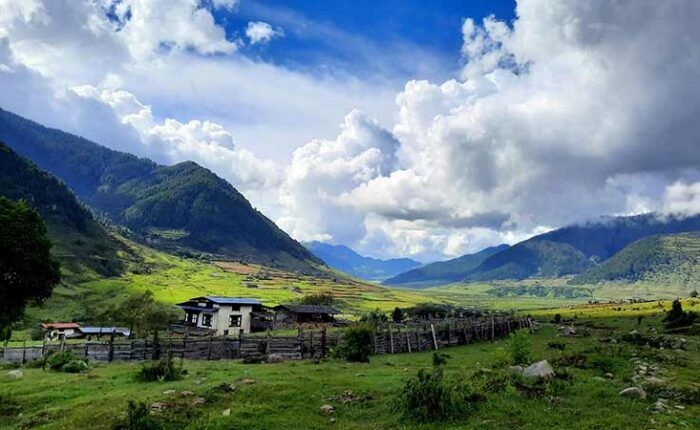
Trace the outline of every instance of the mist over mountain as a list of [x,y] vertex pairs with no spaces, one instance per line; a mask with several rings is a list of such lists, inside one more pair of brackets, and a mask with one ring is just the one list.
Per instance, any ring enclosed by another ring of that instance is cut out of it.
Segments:
[[170,166],[159,165],[149,160],[113,150],[74,135],[46,127],[0,109],[0,138],[16,151],[63,180],[85,203],[102,213],[116,223],[126,226],[140,239],[155,247],[178,252],[205,252],[245,261],[255,262],[297,270],[313,270],[314,266],[323,263],[258,211],[228,182],[193,162],[185,162]]
[[330,267],[344,272],[361,279],[377,281],[386,279],[411,269],[421,266],[420,262],[407,258],[399,258],[383,260],[360,255],[347,246],[341,245],[332,245],[317,241],[314,241],[303,244],[313,253]]

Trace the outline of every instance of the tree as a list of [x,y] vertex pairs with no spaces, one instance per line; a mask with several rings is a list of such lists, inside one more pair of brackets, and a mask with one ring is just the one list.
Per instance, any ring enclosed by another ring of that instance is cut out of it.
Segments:
[[402,310],[398,307],[397,307],[393,310],[391,318],[395,322],[399,322],[403,320],[404,318],[404,314]]
[[172,312],[167,308],[155,301],[153,294],[150,290],[141,294],[131,295],[119,305],[115,307],[110,307],[105,310],[96,318],[99,323],[110,325],[124,325],[129,328],[132,337],[134,334],[147,335],[155,331],[166,329],[169,323],[173,318]]
[[690,297],[693,298],[697,298],[698,296],[698,292],[697,290],[693,290],[690,294]]
[[21,318],[27,305],[31,303],[40,303],[50,296],[54,288],[60,281],[60,264],[50,255],[51,245],[43,221],[37,212],[23,201],[15,202],[0,196],[0,331],[5,332],[10,325]]

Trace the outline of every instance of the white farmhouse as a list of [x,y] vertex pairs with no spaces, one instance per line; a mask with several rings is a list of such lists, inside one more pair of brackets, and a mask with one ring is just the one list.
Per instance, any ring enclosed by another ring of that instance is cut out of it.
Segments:
[[263,309],[262,303],[255,299],[247,298],[206,296],[193,298],[176,305],[185,312],[184,326],[207,331],[219,336],[237,335],[241,333],[250,333],[254,327],[254,321]]

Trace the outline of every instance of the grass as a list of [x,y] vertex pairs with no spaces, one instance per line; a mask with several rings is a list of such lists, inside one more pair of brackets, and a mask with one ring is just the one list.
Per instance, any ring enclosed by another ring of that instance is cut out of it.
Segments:
[[[0,398],[12,405],[11,412],[0,420],[0,428],[34,428],[49,429],[72,428],[110,428],[115,419],[126,411],[128,400],[175,403],[174,409],[155,413],[182,419],[180,428],[186,428],[187,415],[198,409],[199,428],[215,429],[232,428],[262,429],[279,428],[312,429],[332,428],[347,429],[532,429],[599,429],[700,428],[700,399],[683,401],[653,391],[647,400],[635,400],[617,396],[620,390],[631,385],[635,369],[630,357],[637,356],[659,366],[659,374],[668,381],[669,393],[697,393],[700,386],[700,357],[697,337],[688,337],[688,351],[655,350],[622,343],[610,350],[599,338],[626,333],[637,326],[634,318],[598,318],[586,320],[579,319],[577,324],[588,326],[592,333],[590,337],[556,337],[556,327],[546,325],[531,339],[533,360],[547,358],[559,371],[566,370],[572,381],[559,380],[543,386],[543,393],[533,395],[510,384],[498,391],[485,393],[485,399],[475,405],[471,415],[457,421],[432,426],[403,422],[393,405],[406,380],[418,371],[431,367],[432,354],[428,352],[373,357],[368,364],[331,361],[316,364],[310,361],[249,365],[231,361],[187,361],[185,367],[189,373],[185,380],[159,383],[138,383],[133,379],[139,368],[139,363],[98,364],[87,374],[65,374],[26,368],[22,380],[11,380],[0,376]],[[449,355],[446,371],[447,378],[469,378],[501,359],[506,349],[506,340],[491,343],[480,343],[443,350]],[[594,357],[609,356],[614,358],[615,377],[611,380],[594,379],[601,372],[595,368],[563,367],[567,356],[583,355],[595,362]],[[657,414],[649,409],[660,394],[670,399],[671,412]],[[199,395],[208,401],[200,409],[181,406]],[[163,394],[170,389],[194,391],[194,397],[184,398]],[[214,394],[220,384],[235,384],[236,391]],[[321,413],[320,406],[329,403],[338,411],[331,416]],[[343,404],[337,397],[351,389],[353,400]],[[564,344],[564,350],[549,349],[546,344],[555,341]],[[255,383],[248,385],[237,382],[242,378],[254,379]],[[486,377],[499,372],[497,365]],[[221,414],[227,409],[231,409],[229,417]]]

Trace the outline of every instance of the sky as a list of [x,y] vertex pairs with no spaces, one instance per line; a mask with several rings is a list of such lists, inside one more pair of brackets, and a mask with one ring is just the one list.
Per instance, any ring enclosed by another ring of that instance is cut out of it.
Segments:
[[514,243],[541,232],[607,215],[627,215],[649,212],[690,214],[700,212],[700,86],[696,83],[700,72],[700,2],[693,0],[589,0],[450,1],[387,0],[336,2],[309,0],[0,0],[0,107],[32,119],[165,164],[193,160],[227,179],[264,213],[295,238],[348,245],[359,252],[376,257],[411,257],[425,262],[450,258],[500,243]]

